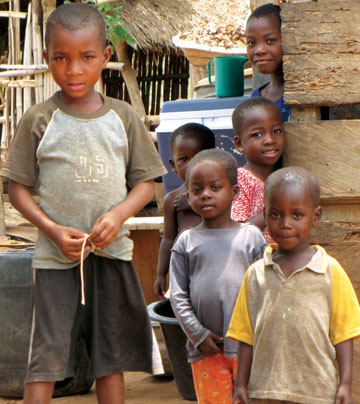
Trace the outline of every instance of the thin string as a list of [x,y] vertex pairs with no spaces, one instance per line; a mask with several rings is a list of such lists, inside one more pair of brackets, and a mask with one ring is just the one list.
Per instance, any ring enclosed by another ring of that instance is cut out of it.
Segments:
[[84,272],[84,254],[87,241],[90,235],[88,233],[84,238],[81,250],[80,270],[81,284],[81,304],[84,305],[85,305],[85,291]]

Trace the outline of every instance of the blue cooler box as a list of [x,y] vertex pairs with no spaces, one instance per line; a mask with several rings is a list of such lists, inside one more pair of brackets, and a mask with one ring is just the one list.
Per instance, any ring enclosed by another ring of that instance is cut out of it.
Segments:
[[249,98],[247,95],[242,97],[216,98],[183,100],[166,102],[163,105],[160,114],[160,124],[156,129],[159,153],[169,173],[163,176],[163,182],[166,193],[179,187],[183,182],[176,175],[172,173],[169,163],[170,154],[169,139],[171,133],[181,125],[192,122],[202,124],[208,127],[214,132],[216,141],[216,147],[223,149],[233,154],[237,161],[239,166],[245,165],[246,159],[235,150],[233,139],[232,119],[231,119],[234,108],[243,101]]

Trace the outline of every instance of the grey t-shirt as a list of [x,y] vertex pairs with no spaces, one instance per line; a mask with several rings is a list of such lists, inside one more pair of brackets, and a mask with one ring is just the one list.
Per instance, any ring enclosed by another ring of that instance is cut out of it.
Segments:
[[[261,258],[266,245],[265,241],[261,232],[257,227],[249,224],[241,224],[240,228],[205,230],[194,228],[183,231],[176,241],[172,250],[170,265],[170,286],[172,307],[180,324],[188,338],[187,347],[189,362],[201,360],[204,356],[197,347],[209,336],[211,331],[220,336],[225,337],[240,288],[248,267],[255,261]],[[235,357],[237,353],[237,341],[225,338],[223,348],[226,356]]]
[[[96,219],[126,198],[128,190],[137,184],[154,178],[166,172],[150,137],[140,119],[130,105],[121,101],[105,97],[103,106],[98,110],[90,114],[82,113],[72,110],[61,102],[58,93],[43,103],[29,108],[19,124],[5,165],[0,175],[28,186],[38,186],[41,209],[55,222],[65,226],[71,226],[89,234]],[[72,267],[78,264],[66,257],[56,245],[40,231],[34,254],[33,266],[37,268],[63,269]],[[133,242],[128,238],[129,232],[122,227],[117,238],[107,249],[95,253],[113,258],[132,260]]]

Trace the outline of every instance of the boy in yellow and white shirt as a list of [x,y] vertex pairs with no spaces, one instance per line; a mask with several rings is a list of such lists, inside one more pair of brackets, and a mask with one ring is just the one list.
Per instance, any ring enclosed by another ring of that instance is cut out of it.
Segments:
[[291,167],[273,172],[265,184],[265,220],[271,235],[279,246],[271,245],[265,250],[264,257],[249,268],[240,291],[227,336],[240,341],[238,372],[233,403],[275,404],[280,401],[308,404],[351,404],[351,395],[353,338],[360,335],[360,309],[356,295],[349,279],[339,263],[319,246],[309,246],[308,235],[311,228],[319,223],[321,216],[321,209],[319,205],[319,183],[311,173],[297,167]]

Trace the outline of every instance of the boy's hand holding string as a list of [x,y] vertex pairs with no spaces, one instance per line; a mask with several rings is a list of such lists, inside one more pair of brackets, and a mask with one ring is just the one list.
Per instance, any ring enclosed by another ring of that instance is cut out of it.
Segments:
[[[63,254],[73,261],[77,261],[81,259],[81,250],[83,241],[87,234],[79,230],[69,226],[63,226],[50,219],[37,204],[30,193],[27,186],[12,180],[9,185],[9,197],[13,206],[22,213],[24,217],[53,241],[61,250]],[[121,225],[131,216],[141,209],[152,197],[154,193],[154,184],[152,180],[137,184],[129,193],[126,199],[98,218],[94,224],[89,239],[93,243],[96,248],[103,249],[109,246],[117,237]],[[90,245],[87,245],[84,251],[85,255],[91,249]]]
[[99,217],[95,222],[91,231],[89,239],[94,244],[96,248],[102,249],[107,248],[110,244],[116,240],[121,226],[128,218],[136,213],[151,200],[155,191],[154,181],[150,180],[138,184],[132,189],[124,200],[104,214]]

